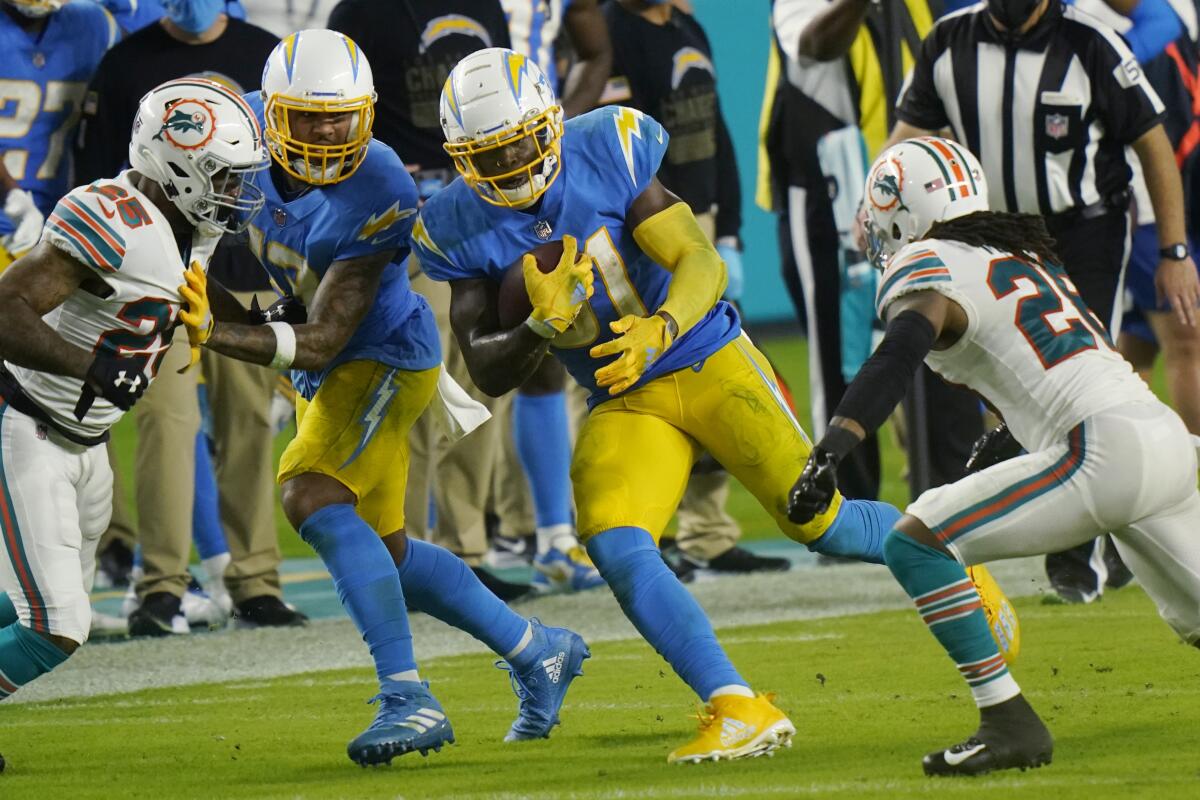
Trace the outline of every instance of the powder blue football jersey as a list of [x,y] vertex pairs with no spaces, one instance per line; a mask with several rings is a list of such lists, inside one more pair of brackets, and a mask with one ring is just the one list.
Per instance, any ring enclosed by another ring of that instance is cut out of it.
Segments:
[[[594,360],[587,352],[594,345],[615,338],[608,324],[627,315],[649,315],[665,301],[672,274],[640,249],[625,221],[630,204],[651,184],[667,147],[668,135],[657,121],[631,108],[610,105],[567,120],[562,140],[562,172],[536,205],[523,211],[499,207],[485,201],[459,177],[425,204],[413,233],[413,247],[427,275],[438,281],[487,278],[500,283],[506,269],[528,251],[570,233],[594,260],[595,292],[572,327],[552,341],[552,350],[573,377],[591,392],[591,405],[609,398],[607,390],[596,387],[594,372],[617,356]],[[699,363],[740,334],[740,321],[734,308],[722,300],[651,365],[635,388],[654,378]]]
[[[406,370],[425,370],[441,362],[440,342],[432,313],[424,299],[411,288],[406,265],[417,204],[416,186],[396,153],[382,142],[371,140],[365,160],[354,174],[339,183],[312,187],[292,200],[284,200],[270,169],[255,173],[253,180],[267,198],[248,230],[251,248],[265,268],[280,295],[297,295],[297,283],[307,272],[320,281],[334,262],[395,250],[397,254],[384,271],[375,301],[346,346],[322,372],[293,371],[293,383],[305,399],[313,397],[324,375],[337,366],[350,360],[371,360]],[[259,91],[247,94],[246,99],[263,125],[263,104]]]

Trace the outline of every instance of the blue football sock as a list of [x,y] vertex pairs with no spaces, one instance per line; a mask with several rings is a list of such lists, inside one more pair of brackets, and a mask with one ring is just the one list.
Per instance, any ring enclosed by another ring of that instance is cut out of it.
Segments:
[[341,603],[362,634],[371,652],[381,684],[402,673],[417,670],[403,590],[389,552],[375,531],[358,516],[353,506],[346,504],[334,504],[323,508],[308,517],[300,527],[300,535],[319,555],[332,577]]
[[572,524],[571,486],[569,473],[571,456],[565,392],[540,395],[530,395],[518,392],[513,405],[513,428],[517,452],[529,482],[535,508],[536,522],[538,528]]
[[[427,542],[408,538],[405,558],[398,571],[405,595],[415,608],[475,637],[501,656],[505,656],[518,646],[528,626],[528,622],[513,611],[482,584],[472,570],[462,559],[443,548]],[[525,665],[516,663],[521,655],[536,656],[527,649],[512,659],[518,669]]]
[[808,550],[832,556],[851,558],[877,564],[884,564],[883,542],[901,516],[901,512],[890,504],[874,501],[845,499],[833,524],[817,539],[807,545]]
[[703,610],[666,565],[650,534],[642,528],[620,527],[604,531],[588,540],[587,549],[594,563],[611,588],[624,612],[641,634],[672,667],[677,674],[706,702],[715,689],[731,686],[748,686],[723,651]]
[[4,628],[18,621],[18,615],[11,599],[6,592],[0,591],[0,629]]
[[50,671],[68,659],[68,655],[46,639],[19,623],[13,623],[0,630],[0,699],[9,696],[21,686]]
[[948,554],[915,541],[899,531],[891,531],[883,547],[887,565],[901,585],[913,600],[924,621],[955,663],[968,684],[977,704],[981,708],[1002,702],[1020,693],[990,632],[977,590],[961,565]]
[[201,432],[196,436],[195,455],[195,476],[193,518],[193,539],[198,555],[202,560],[228,552],[228,548],[220,519],[218,493],[206,436]]

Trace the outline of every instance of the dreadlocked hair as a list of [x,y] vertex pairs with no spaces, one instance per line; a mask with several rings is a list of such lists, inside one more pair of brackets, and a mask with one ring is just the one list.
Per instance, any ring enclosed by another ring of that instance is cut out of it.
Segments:
[[996,211],[979,211],[954,219],[934,223],[923,238],[956,241],[975,247],[982,247],[1019,254],[1024,253],[1046,264],[1062,264],[1061,260],[1055,252],[1055,241],[1048,231],[1041,215]]

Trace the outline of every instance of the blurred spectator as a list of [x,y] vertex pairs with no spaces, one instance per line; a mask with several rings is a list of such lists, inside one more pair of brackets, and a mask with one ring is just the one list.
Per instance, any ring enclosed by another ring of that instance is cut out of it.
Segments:
[[0,153],[3,159],[0,183],[0,248],[9,255],[0,255],[0,262],[24,253],[38,241],[44,216],[50,212],[60,197],[73,187],[70,146],[87,85],[106,50],[115,42],[119,31],[111,16],[100,7],[81,2],[64,6],[63,0],[0,0],[0,78],[5,84],[0,122]]
[[[331,11],[328,26],[351,37],[371,59],[377,94],[374,136],[394,149],[412,172],[423,200],[457,176],[442,146],[439,106],[441,91],[452,67],[471,52],[492,46],[510,47],[510,39],[504,12],[498,0],[341,0]],[[451,447],[435,422],[437,415],[427,410],[410,434],[410,464],[405,513],[407,534],[441,545],[465,560],[489,589],[506,601],[530,592],[530,586],[502,581],[481,566],[488,547],[485,512],[501,444],[498,424],[485,424]],[[414,288],[427,299],[436,316],[442,339],[444,366],[452,377],[496,416],[509,414],[512,396],[493,400],[473,386],[449,327],[449,289],[424,277],[414,259],[409,266]]]
[[[594,107],[609,76],[612,52],[604,21],[599,12],[599,0],[500,0],[507,17],[513,49],[530,57],[538,64],[556,91],[567,117],[575,116]],[[567,34],[573,55],[573,66],[561,82],[557,66],[556,42],[563,31]]]
[[[1183,326],[1158,299],[1153,276],[1157,263],[1157,235],[1152,209],[1141,199],[1147,195],[1139,173],[1135,178],[1135,194],[1138,198],[1137,220],[1125,284],[1130,306],[1123,317],[1118,347],[1149,383],[1156,355],[1163,354],[1168,393],[1174,406],[1193,435],[1200,435],[1200,328]],[[1200,145],[1200,47],[1197,43],[1197,8],[1192,0],[1177,0],[1168,7],[1180,22],[1181,34],[1160,53],[1144,52],[1138,59],[1143,61],[1147,78],[1166,107],[1165,129],[1172,143],[1183,180],[1190,241],[1196,242],[1198,212],[1194,183],[1200,176],[1196,166]],[[1110,23],[1132,42],[1139,40],[1124,29],[1130,24],[1117,18]],[[1136,8],[1154,4],[1149,0],[1143,0]],[[1092,11],[1091,5],[1080,5],[1085,10]]]
[[[204,351],[201,364],[212,409],[220,513],[229,547],[231,563],[210,562],[217,581],[223,578],[240,621],[252,625],[281,626],[303,624],[306,618],[283,603],[278,570],[280,559],[275,522],[270,406],[277,376],[271,370]],[[267,56],[278,41],[272,34],[224,13],[225,0],[165,0],[163,19],[133,34],[112,49],[100,65],[87,96],[77,156],[81,180],[88,181],[115,172],[126,162],[129,126],[141,96],[165,80],[190,76],[217,81],[240,93],[256,89]],[[177,629],[181,599],[189,583],[188,563],[193,527],[196,439],[200,424],[196,372],[176,373],[188,361],[189,347],[184,339],[169,349],[153,387],[134,411],[139,435],[135,473],[139,536],[144,572],[136,586],[140,604],[129,618],[130,635],[165,635]],[[212,258],[210,271],[245,304],[256,293],[264,306],[274,299],[262,269],[243,244],[225,241]]]
[[[728,272],[726,300],[739,301],[744,281],[739,237],[741,225],[741,194],[735,153],[719,104],[716,75],[709,39],[696,18],[669,3],[646,0],[615,0],[605,6],[604,13],[613,47],[612,74],[601,102],[630,105],[659,120],[671,137],[658,177],[665,187],[687,202],[726,263]],[[736,521],[726,512],[729,476],[712,458],[704,458],[692,474],[678,510],[677,542],[684,572],[700,568],[734,572],[788,569],[788,559],[760,557],[736,545],[742,533]]]
[[[926,0],[892,0],[883,4],[862,0],[775,0],[772,7],[773,59],[780,80],[764,115],[773,207],[781,214],[782,251],[795,265],[795,273],[784,275],[795,305],[806,319],[809,348],[809,381],[814,435],[819,438],[848,383],[872,349],[874,276],[854,241],[854,214],[859,202],[866,166],[880,149],[892,120],[892,105],[923,35],[930,29],[937,10]],[[840,484],[851,497],[874,498],[878,493],[880,477],[878,442],[872,435],[842,466]],[[934,381],[917,378],[918,390]],[[964,461],[973,437],[968,439],[959,466]],[[928,464],[928,456],[910,461]],[[978,422],[972,432],[982,432]]]
[[[110,12],[126,35],[140,30],[156,22],[164,16],[164,6],[171,4],[172,0],[91,0],[101,4]],[[246,13],[239,0],[223,0],[225,13],[232,18],[245,19]]]

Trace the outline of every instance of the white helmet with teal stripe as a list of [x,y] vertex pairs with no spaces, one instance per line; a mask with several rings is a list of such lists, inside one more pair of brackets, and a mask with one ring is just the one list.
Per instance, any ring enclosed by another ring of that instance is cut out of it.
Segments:
[[133,169],[158,183],[172,202],[197,229],[208,236],[241,232],[264,203],[264,195],[249,179],[249,175],[266,167],[269,161],[257,119],[240,95],[216,82],[198,78],[171,80],[151,90],[141,99],[132,130],[128,159]]
[[960,144],[939,137],[919,137],[898,143],[881,154],[869,170],[864,193],[868,256],[877,267],[882,269],[889,257],[908,243],[923,236],[934,223],[953,219],[988,209],[988,189],[982,167],[976,157]]

